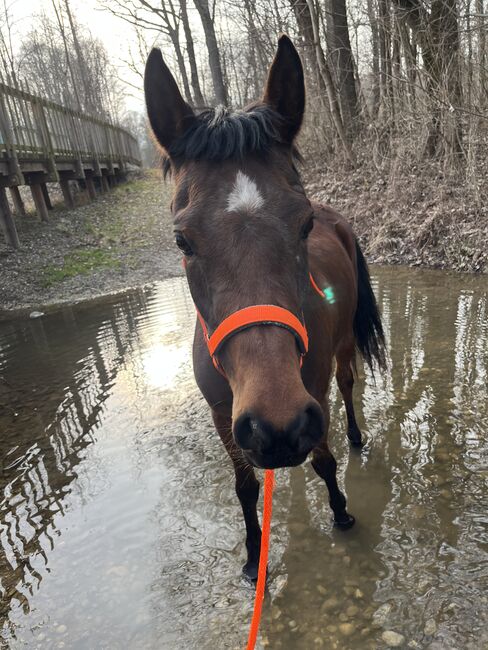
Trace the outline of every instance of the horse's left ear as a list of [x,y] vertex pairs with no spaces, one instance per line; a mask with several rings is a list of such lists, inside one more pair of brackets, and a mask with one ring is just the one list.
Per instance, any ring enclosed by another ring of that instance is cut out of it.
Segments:
[[301,61],[296,49],[288,36],[282,35],[279,39],[277,52],[269,71],[263,101],[272,108],[284,119],[280,131],[285,142],[291,144],[301,127],[305,106],[305,91],[303,69]]

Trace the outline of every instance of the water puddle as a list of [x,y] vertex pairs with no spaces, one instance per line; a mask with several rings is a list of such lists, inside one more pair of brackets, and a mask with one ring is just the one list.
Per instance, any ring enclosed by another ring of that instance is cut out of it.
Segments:
[[[169,650],[244,647],[254,596],[239,574],[244,557],[242,517],[234,491],[232,470],[192,378],[191,355],[194,310],[183,279],[176,279],[94,304],[65,309],[40,319],[0,323],[0,645],[12,648],[164,648]],[[373,277],[388,336],[392,373],[374,380],[363,372],[355,393],[360,423],[369,441],[362,455],[351,451],[346,442],[343,409],[335,385],[332,390],[332,448],[357,526],[346,534],[332,529],[325,487],[309,466],[278,471],[272,529],[269,594],[264,611],[260,647],[310,650],[314,648],[375,649],[397,643],[410,648],[475,649],[488,647],[487,489],[488,429],[488,293],[486,279],[394,268],[374,269]]]

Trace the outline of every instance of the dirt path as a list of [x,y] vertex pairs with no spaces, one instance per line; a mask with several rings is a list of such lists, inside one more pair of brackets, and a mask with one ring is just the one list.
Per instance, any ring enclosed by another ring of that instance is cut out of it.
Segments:
[[[72,303],[142,285],[183,273],[179,254],[174,245],[169,207],[171,192],[171,183],[164,183],[158,171],[148,171],[143,175],[98,198],[96,202],[79,205],[75,210],[65,210],[61,203],[51,213],[50,224],[42,224],[33,213],[17,221],[21,245],[20,251],[13,251],[0,243],[0,318],[9,318],[24,311],[44,311],[63,302]],[[435,183],[427,176],[395,187],[376,175],[368,178],[365,169],[346,173],[308,173],[308,196],[335,206],[350,220],[370,261],[385,264],[402,264],[474,272],[488,272],[488,252],[486,246],[488,227],[488,210],[484,201],[478,209],[464,200],[465,188],[462,183]]]
[[41,223],[35,214],[29,213],[26,217],[17,219],[21,248],[15,252],[0,243],[0,312],[5,317],[26,309],[45,311],[47,306],[64,302],[75,302],[174,276],[182,272],[178,254],[174,244],[169,208],[171,186],[164,183],[159,173],[152,171],[116,188],[107,195],[101,195],[96,202],[80,205],[72,210],[66,210],[61,203],[50,213],[50,224]]

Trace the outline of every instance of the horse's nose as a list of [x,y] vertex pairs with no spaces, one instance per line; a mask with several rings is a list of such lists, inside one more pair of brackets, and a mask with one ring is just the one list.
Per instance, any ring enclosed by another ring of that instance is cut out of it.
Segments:
[[323,434],[323,415],[317,404],[310,403],[300,411],[292,421],[284,428],[277,428],[270,422],[249,412],[238,417],[233,428],[235,440],[242,449],[253,454],[257,454],[260,458],[274,457],[292,458],[308,454],[318,443]]

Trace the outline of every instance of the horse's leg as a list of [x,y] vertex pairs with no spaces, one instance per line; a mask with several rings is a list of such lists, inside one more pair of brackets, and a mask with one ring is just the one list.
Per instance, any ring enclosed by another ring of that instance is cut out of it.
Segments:
[[214,422],[218,433],[234,465],[235,479],[235,489],[242,508],[246,529],[246,538],[247,560],[243,568],[243,575],[253,582],[257,580],[261,538],[261,531],[257,514],[257,504],[259,492],[259,483],[255,475],[253,467],[244,460],[241,452],[235,444],[232,435],[232,423],[231,418],[212,412]]
[[361,432],[357,424],[354,409],[352,395],[354,383],[354,376],[352,368],[355,353],[354,342],[345,346],[341,346],[336,355],[337,366],[336,373],[336,378],[345,406],[347,418],[347,436],[352,445],[360,448],[363,444]]
[[346,511],[346,498],[338,487],[336,475],[337,463],[328,446],[327,439],[328,424],[329,420],[328,408],[328,404],[324,402],[323,407],[325,422],[325,434],[323,440],[312,452],[312,465],[315,471],[326,483],[329,493],[329,503],[334,515],[334,525],[340,529],[345,530],[353,526],[355,522],[355,518]]

